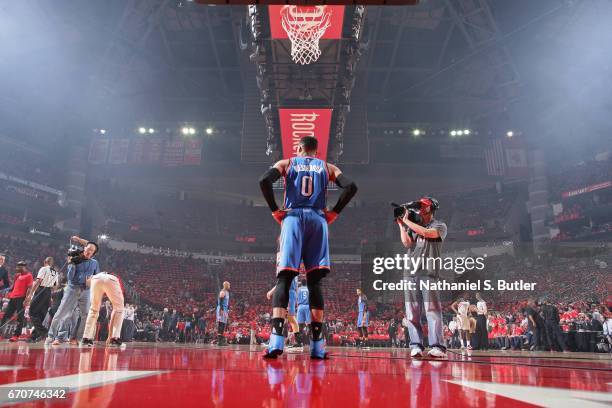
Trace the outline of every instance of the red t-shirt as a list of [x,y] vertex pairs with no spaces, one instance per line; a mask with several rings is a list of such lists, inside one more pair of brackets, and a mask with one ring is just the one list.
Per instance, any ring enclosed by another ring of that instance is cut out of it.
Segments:
[[27,289],[33,285],[33,278],[31,273],[28,271],[21,274],[15,279],[12,291],[9,293],[8,297],[12,299],[17,298],[26,297]]

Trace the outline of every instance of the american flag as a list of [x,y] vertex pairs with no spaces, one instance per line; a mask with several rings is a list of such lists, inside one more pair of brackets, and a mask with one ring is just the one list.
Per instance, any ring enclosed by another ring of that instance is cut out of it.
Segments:
[[485,158],[487,169],[487,174],[493,176],[504,176],[505,172],[504,149],[503,150],[502,140],[490,141],[489,146],[485,150]]

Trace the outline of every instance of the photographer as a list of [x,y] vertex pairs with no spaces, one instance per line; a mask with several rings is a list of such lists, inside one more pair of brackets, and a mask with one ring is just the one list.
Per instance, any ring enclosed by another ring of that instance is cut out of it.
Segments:
[[61,302],[57,311],[54,316],[49,328],[46,344],[60,345],[61,343],[58,337],[58,331],[63,321],[70,317],[73,310],[78,304],[80,312],[80,322],[77,332],[77,340],[81,340],[83,333],[86,319],[90,306],[90,295],[89,286],[91,277],[99,272],[99,266],[97,261],[93,257],[98,251],[98,245],[94,242],[85,240],[77,236],[73,236],[70,242],[74,242],[83,247],[83,249],[76,249],[72,247],[68,255],[67,282]]
[[[424,352],[423,337],[423,331],[421,320],[424,311],[428,325],[428,340],[431,350],[427,353],[430,358],[446,358],[446,349],[444,345],[442,313],[438,290],[420,289],[420,281],[434,282],[438,280],[439,272],[434,261],[432,266],[427,262],[421,262],[418,267],[404,278],[415,283],[415,290],[408,290],[406,294],[406,318],[407,316],[411,351],[411,357],[416,358],[422,357]],[[439,206],[438,201],[430,197],[424,197],[417,201],[398,207],[394,213],[400,232],[401,241],[408,250],[408,255],[413,258],[420,258],[424,259],[441,257],[442,244],[447,234],[447,224],[433,218]]]

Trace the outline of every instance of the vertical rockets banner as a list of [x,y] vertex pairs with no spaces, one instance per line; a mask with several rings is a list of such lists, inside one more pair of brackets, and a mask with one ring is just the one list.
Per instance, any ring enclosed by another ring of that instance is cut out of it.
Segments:
[[329,141],[332,112],[332,108],[314,109],[289,109],[281,108],[279,110],[281,133],[283,152],[283,158],[295,157],[300,139],[305,136],[312,136],[318,139],[318,152],[317,157],[326,161]]

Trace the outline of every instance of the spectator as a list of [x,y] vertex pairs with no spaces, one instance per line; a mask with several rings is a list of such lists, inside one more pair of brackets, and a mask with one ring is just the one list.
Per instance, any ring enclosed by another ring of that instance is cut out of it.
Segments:
[[560,319],[558,309],[547,300],[542,308],[542,312],[544,320],[544,329],[546,334],[547,342],[551,349],[558,349],[565,352],[568,351],[565,340],[559,325]]

